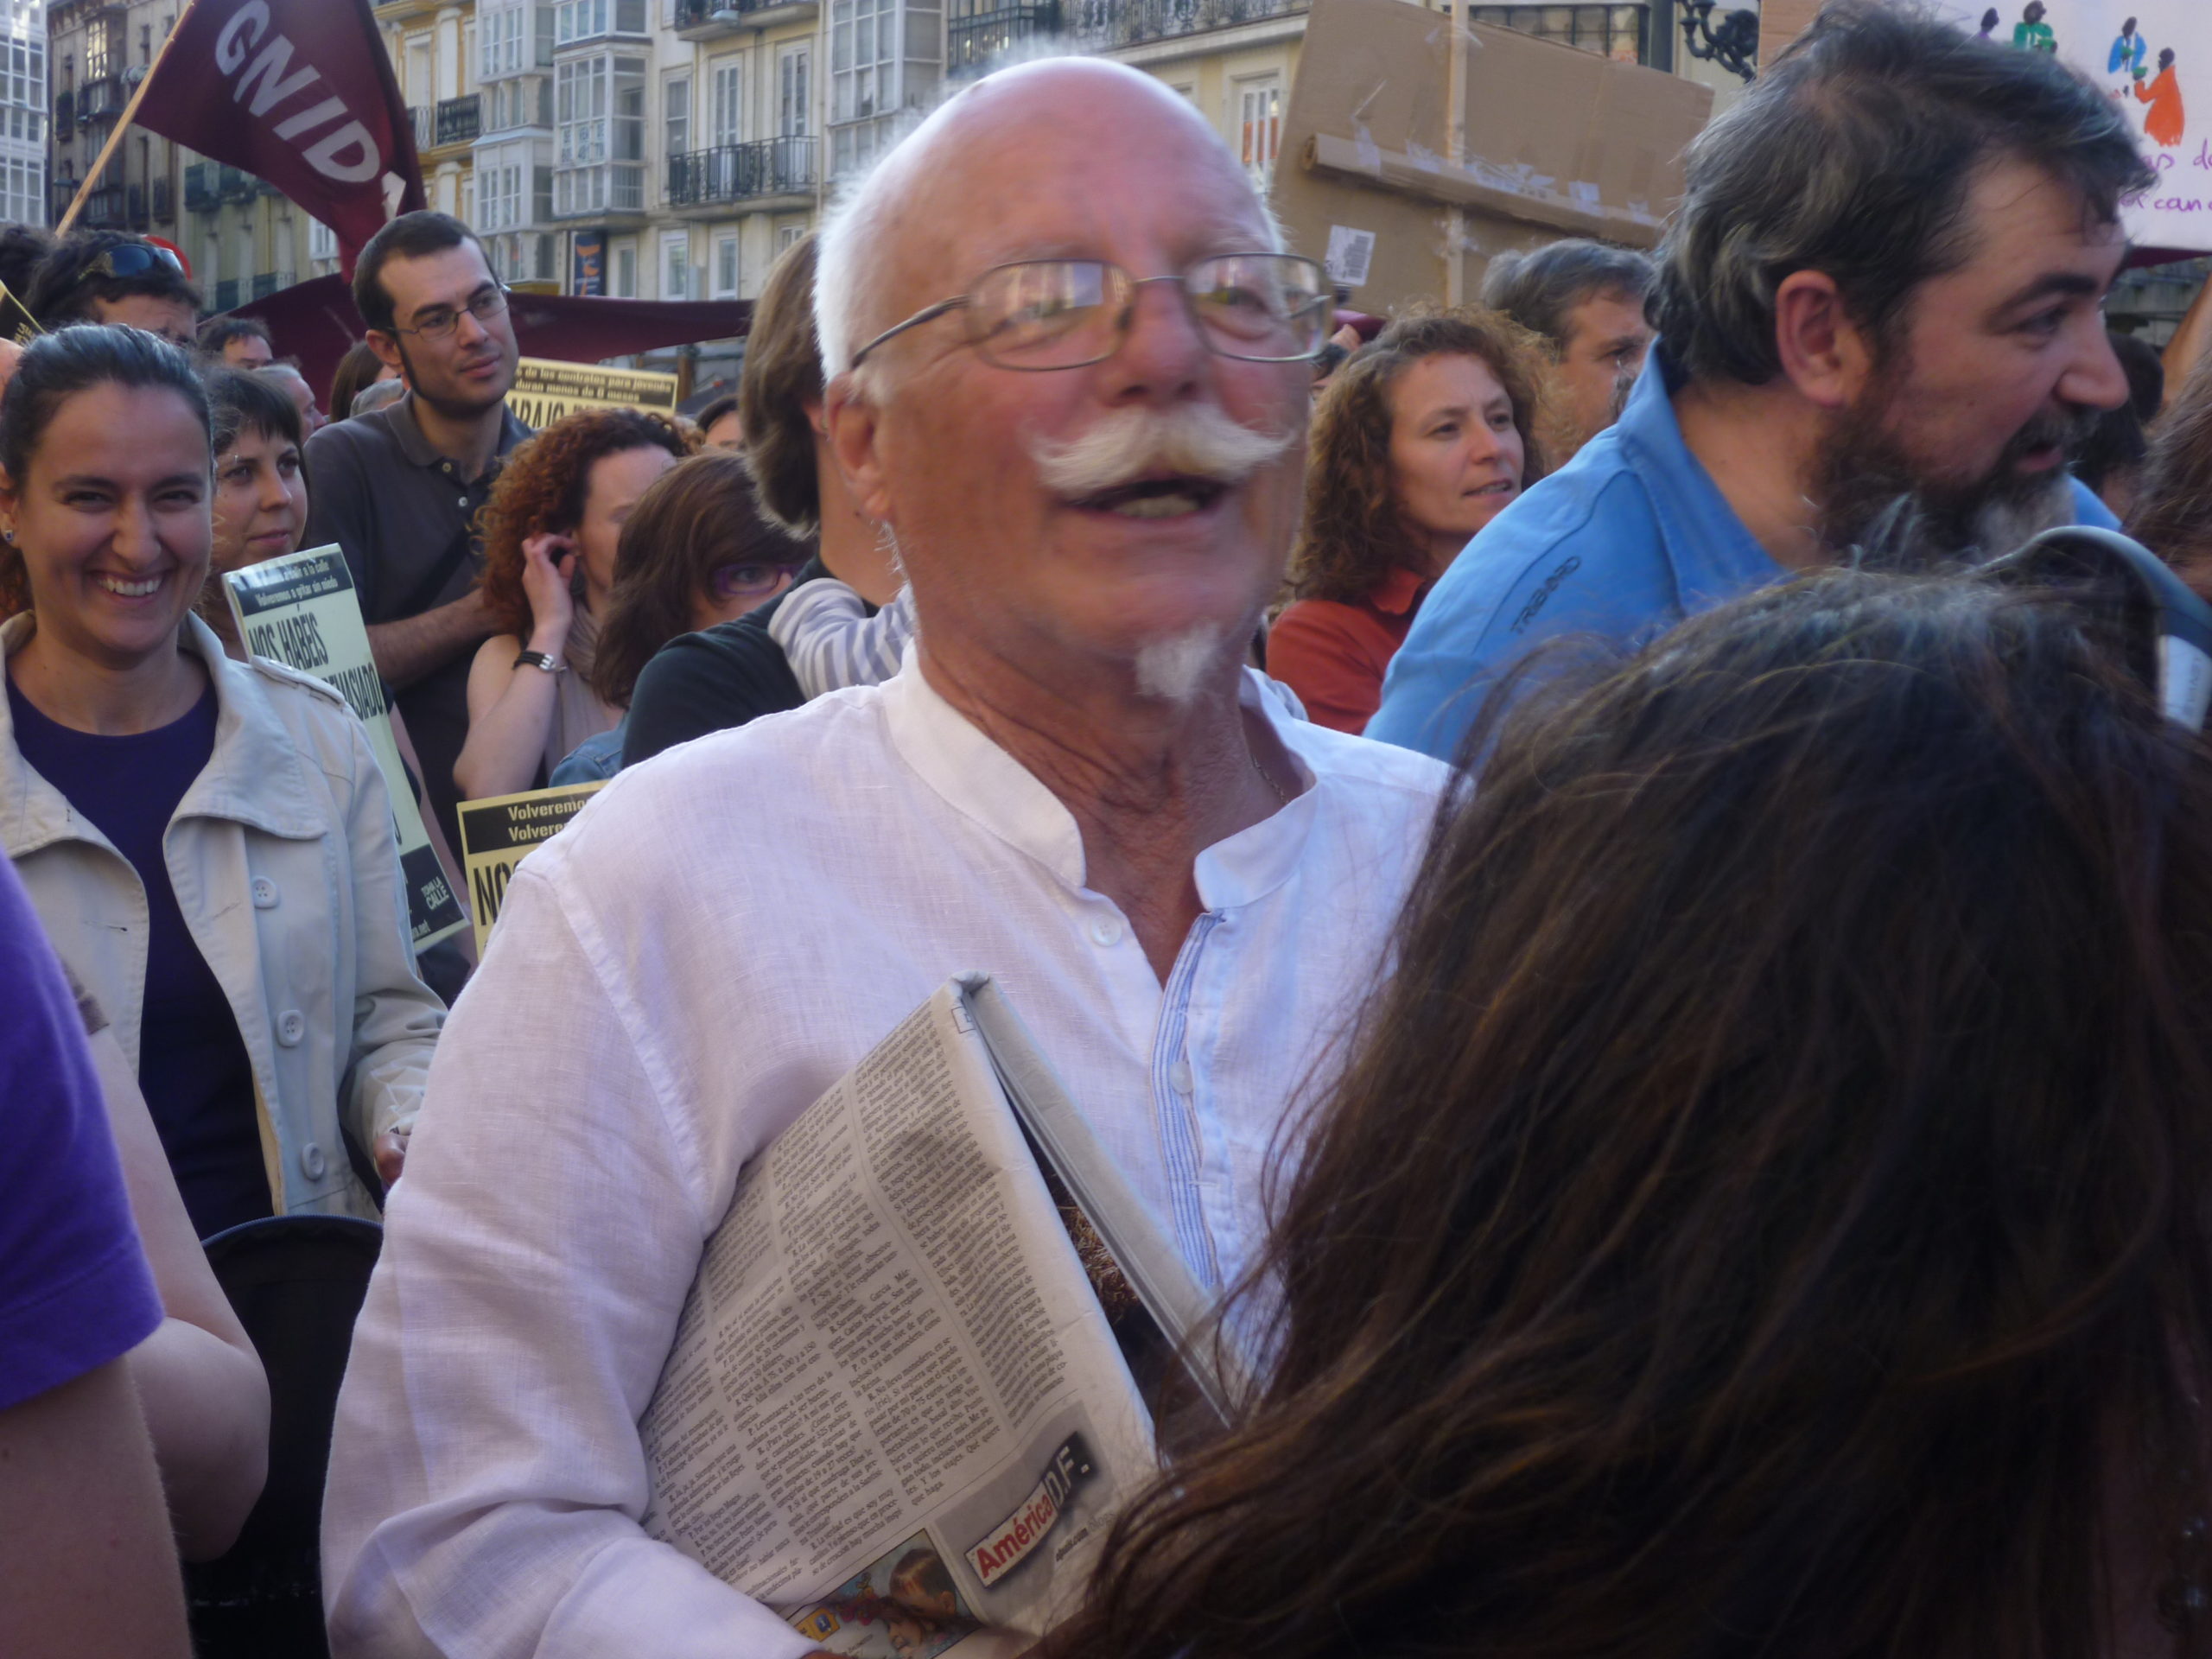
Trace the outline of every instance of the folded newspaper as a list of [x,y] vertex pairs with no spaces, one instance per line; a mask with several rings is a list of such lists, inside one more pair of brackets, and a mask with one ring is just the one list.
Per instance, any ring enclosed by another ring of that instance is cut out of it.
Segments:
[[823,1649],[877,1659],[1018,1654],[1072,1608],[1114,1516],[1157,1469],[1151,1413],[1053,1195],[1054,1185],[1071,1196],[1166,1345],[1184,1351],[1189,1382],[1219,1409],[1224,1382],[1192,1337],[1208,1315],[1206,1300],[1165,1236],[1105,1156],[993,981],[974,974],[948,982],[795,1122],[744,1172],[728,1216],[708,1243],[664,1371],[640,1425],[654,1485],[644,1526],[779,1613]]

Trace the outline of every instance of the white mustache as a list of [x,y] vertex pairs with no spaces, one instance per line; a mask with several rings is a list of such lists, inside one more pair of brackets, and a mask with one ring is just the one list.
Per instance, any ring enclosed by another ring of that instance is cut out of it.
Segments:
[[1186,404],[1166,410],[1133,406],[1103,416],[1078,436],[1063,442],[1035,436],[1028,445],[1046,487],[1065,499],[1081,499],[1127,486],[1149,475],[1168,474],[1206,479],[1225,486],[1239,484],[1287,452],[1297,440],[1294,432],[1273,436],[1241,425],[1212,404]]

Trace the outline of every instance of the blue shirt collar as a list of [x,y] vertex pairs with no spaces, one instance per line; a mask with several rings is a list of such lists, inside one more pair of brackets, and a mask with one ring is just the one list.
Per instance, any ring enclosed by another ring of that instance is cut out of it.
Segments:
[[1611,435],[1646,489],[1685,614],[1694,613],[1755,588],[1782,580],[1789,575],[1754,538],[1684,442],[1671,400],[1688,376],[1666,353],[1663,341],[1655,341],[1624,410]]

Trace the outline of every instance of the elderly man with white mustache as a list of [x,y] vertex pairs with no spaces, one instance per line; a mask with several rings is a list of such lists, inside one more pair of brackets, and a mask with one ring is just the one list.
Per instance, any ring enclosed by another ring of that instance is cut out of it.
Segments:
[[963,90],[895,149],[824,228],[817,300],[831,440],[859,504],[895,541],[912,588],[919,629],[899,675],[677,749],[623,775],[516,874],[487,956],[442,1039],[340,1399],[325,1518],[326,1593],[335,1653],[791,1657],[810,1643],[637,1524],[649,1493],[637,1421],[662,1371],[685,1294],[745,1163],[950,975],[979,968],[996,976],[1103,1144],[1205,1286],[1230,1284],[1262,1243],[1261,1179],[1270,1146],[1374,978],[1444,776],[1433,761],[1290,720],[1241,658],[1281,573],[1300,504],[1309,365],[1326,331],[1327,288],[1317,267],[1287,256],[1240,167],[1192,108],[1161,84],[1116,64],[1063,59],[1004,71]]

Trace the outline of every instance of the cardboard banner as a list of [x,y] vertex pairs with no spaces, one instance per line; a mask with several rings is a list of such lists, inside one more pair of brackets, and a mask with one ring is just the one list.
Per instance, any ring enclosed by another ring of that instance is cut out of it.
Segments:
[[1444,13],[1398,0],[1313,0],[1269,195],[1295,251],[1321,260],[1358,310],[1381,315],[1451,291],[1450,264],[1458,261],[1463,293],[1472,296],[1491,258],[1573,235],[1649,248],[1682,188],[1681,152],[1711,113],[1712,90],[1689,80],[1487,24],[1473,24],[1458,41],[1466,74],[1464,154],[1452,159],[1448,73],[1454,33]]
[[509,880],[524,856],[565,826],[606,782],[602,780],[582,785],[559,786],[461,803],[458,810],[465,876],[469,885],[475,942],[480,960],[497,918]]
[[2141,247],[2190,251],[2212,251],[2212,6],[2201,0],[1942,0],[1942,11],[1969,32],[2016,48],[2050,53],[2101,86],[2126,114],[2159,180],[2150,192],[2125,205],[2123,218],[2131,241]]
[[535,430],[542,430],[562,417],[582,409],[630,407],[674,417],[677,403],[677,377],[670,373],[607,368],[589,365],[525,357],[518,359],[516,382],[508,401],[516,416]]
[[416,952],[459,931],[467,920],[432,847],[395,741],[384,686],[376,670],[350,573],[337,545],[302,551],[226,574],[222,582],[240,634],[250,652],[319,677],[340,693],[365,724],[390,797],[409,902],[411,939]]

